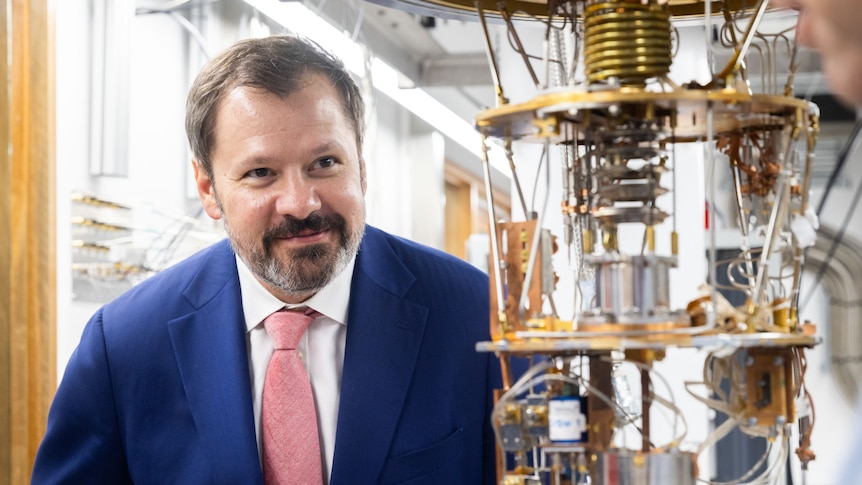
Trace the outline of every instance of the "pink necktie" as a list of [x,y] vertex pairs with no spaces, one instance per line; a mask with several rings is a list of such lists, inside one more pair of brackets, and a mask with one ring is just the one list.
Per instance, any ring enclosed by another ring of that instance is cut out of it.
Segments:
[[273,341],[275,349],[265,376],[262,409],[262,440],[264,481],[266,485],[319,485],[323,483],[321,457],[316,412],[310,383],[305,366],[301,361],[296,348],[302,336],[317,314],[310,311],[308,315],[297,311],[282,310],[272,314],[264,320],[265,329]]

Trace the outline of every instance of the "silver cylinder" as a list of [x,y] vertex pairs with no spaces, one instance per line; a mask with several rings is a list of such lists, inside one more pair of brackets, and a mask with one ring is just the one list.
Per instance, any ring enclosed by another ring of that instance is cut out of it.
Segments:
[[631,256],[616,254],[606,254],[589,259],[596,271],[596,310],[620,322],[650,321],[654,316],[666,314],[669,309],[669,269],[676,265],[676,258],[651,255]]
[[694,473],[694,457],[692,453],[679,452],[645,453],[629,450],[615,450],[595,454],[592,481],[592,485],[694,485],[696,480]]

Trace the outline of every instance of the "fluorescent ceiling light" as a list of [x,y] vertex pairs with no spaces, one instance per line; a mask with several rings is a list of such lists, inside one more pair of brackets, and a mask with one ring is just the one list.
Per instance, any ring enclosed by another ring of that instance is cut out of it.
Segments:
[[[481,159],[482,138],[473,125],[465,120],[420,88],[402,89],[399,85],[399,72],[381,59],[376,57],[371,61],[370,72],[373,86],[414,114],[427,122],[435,129],[476,156]],[[244,0],[251,6],[291,31],[313,40],[342,60],[348,70],[360,77],[365,77],[367,73],[363,48],[346,34],[314,13],[298,1],[260,0]],[[493,144],[489,144],[491,165],[508,176],[509,166],[493,153],[498,151]]]

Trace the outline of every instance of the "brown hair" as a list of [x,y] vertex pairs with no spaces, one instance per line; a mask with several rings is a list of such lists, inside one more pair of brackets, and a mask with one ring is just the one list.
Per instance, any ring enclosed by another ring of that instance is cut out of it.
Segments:
[[212,181],[213,171],[210,157],[212,148],[217,107],[224,94],[239,86],[260,88],[282,97],[287,96],[303,86],[302,81],[305,75],[310,72],[322,74],[328,78],[341,96],[345,113],[353,125],[356,136],[357,150],[361,154],[364,126],[364,106],[359,89],[340,60],[312,41],[292,35],[282,35],[239,41],[208,62],[198,75],[189,91],[186,106],[186,131],[190,147],[197,162]]

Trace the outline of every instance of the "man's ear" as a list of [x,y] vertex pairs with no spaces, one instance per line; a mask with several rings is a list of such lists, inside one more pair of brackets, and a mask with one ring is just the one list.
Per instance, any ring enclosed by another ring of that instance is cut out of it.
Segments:
[[192,162],[195,180],[200,200],[204,209],[212,219],[217,220],[222,217],[222,213],[217,203],[215,191],[212,181],[206,172],[194,158]]

